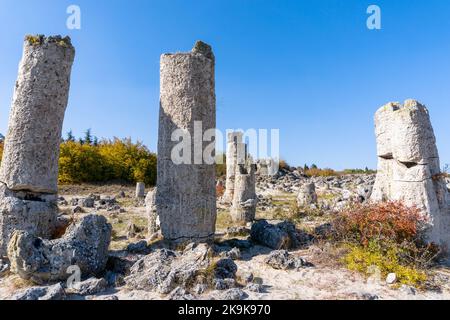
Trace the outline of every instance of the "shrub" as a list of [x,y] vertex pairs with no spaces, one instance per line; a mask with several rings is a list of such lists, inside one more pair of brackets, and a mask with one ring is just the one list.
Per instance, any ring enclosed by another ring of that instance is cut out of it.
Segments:
[[366,167],[365,169],[346,169],[342,171],[342,174],[361,174],[374,174],[378,171],[374,170],[372,170]]
[[342,260],[348,269],[368,274],[371,267],[377,267],[384,277],[391,272],[396,273],[399,283],[418,285],[424,282],[427,278],[425,270],[431,265],[440,252],[439,247],[433,244],[425,244],[422,239],[422,233],[427,220],[416,207],[409,207],[400,202],[384,202],[380,203],[358,204],[339,212],[332,224],[330,236],[348,250]]
[[384,241],[388,240],[396,243],[400,243],[404,241],[413,241],[417,239],[419,230],[421,226],[426,220],[417,207],[408,207],[400,202],[381,202],[383,203],[357,204],[339,213],[333,224],[334,230],[338,238],[358,243],[364,246],[368,245],[369,241],[374,240]]
[[325,169],[320,169],[316,167],[317,168],[311,168],[304,171],[305,175],[309,176],[310,177],[316,177],[321,176],[325,177],[332,176],[337,176],[338,174],[337,172],[332,169],[327,168]]
[[64,184],[71,183],[100,182],[115,180],[119,180],[132,183],[137,182],[144,182],[149,185],[154,185],[156,182],[156,168],[157,162],[156,155],[152,153],[140,142],[134,143],[129,139],[120,140],[116,138],[112,140],[104,140],[97,144],[85,143],[77,142],[70,140],[63,142],[60,148],[59,171],[59,182]]
[[64,184],[69,183],[96,182],[106,181],[106,174],[107,168],[104,160],[100,154],[98,148],[90,145],[70,141],[62,143],[60,147],[59,170],[59,182]]
[[427,280],[427,276],[425,272],[419,268],[412,265],[404,265],[399,257],[401,257],[404,250],[395,245],[386,248],[378,243],[376,242],[371,242],[367,247],[363,247],[356,245],[349,246],[349,253],[342,259],[348,269],[363,273],[369,276],[372,272],[374,267],[376,267],[384,278],[390,273],[395,273],[398,281],[400,283],[411,285],[419,285],[423,283]]
[[279,170],[285,170],[289,171],[290,170],[290,166],[285,160],[281,159],[280,158],[279,165]]
[[129,139],[122,139],[115,138],[112,140],[104,140],[99,143],[98,147],[100,155],[102,156],[105,162],[107,170],[106,175],[107,180],[117,179],[132,182],[144,182],[149,185],[154,185],[156,182],[156,173],[157,159],[155,154],[149,152],[149,150],[140,142],[134,143]]

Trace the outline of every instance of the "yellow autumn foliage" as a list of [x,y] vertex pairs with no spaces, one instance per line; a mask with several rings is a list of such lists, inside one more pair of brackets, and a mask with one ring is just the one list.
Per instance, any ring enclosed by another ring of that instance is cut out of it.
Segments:
[[104,140],[97,144],[90,144],[71,141],[66,141],[61,144],[59,164],[59,182],[63,184],[74,183],[118,181],[131,182],[144,182],[148,185],[154,185],[156,182],[156,171],[157,159],[155,154],[150,152],[141,142],[134,143],[129,139],[121,139],[115,138],[112,140]]

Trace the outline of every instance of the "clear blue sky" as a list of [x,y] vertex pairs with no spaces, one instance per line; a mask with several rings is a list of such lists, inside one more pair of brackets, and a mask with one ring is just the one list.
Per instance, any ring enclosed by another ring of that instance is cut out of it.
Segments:
[[[417,0],[296,0],[170,0],[39,0],[0,0],[0,133],[6,134],[9,109],[25,34],[32,33],[70,35],[77,51],[73,72],[69,105],[66,113],[64,132],[72,129],[78,137],[89,127],[97,137],[130,137],[141,140],[152,150],[156,150],[159,94],[159,58],[162,53],[190,50],[197,38],[213,45],[217,60],[217,69],[218,127],[223,130],[230,128],[279,128],[281,137],[281,156],[293,165],[312,164],[340,169],[354,167],[376,167],[375,139],[373,131],[373,114],[379,107],[390,101],[403,101],[408,98],[418,99],[429,107],[443,164],[450,163],[450,0],[421,1]],[[366,28],[366,9],[371,4],[380,5],[382,12],[382,30],[372,31]],[[66,25],[66,8],[71,4],[80,5],[82,13],[82,30],[67,30]]]

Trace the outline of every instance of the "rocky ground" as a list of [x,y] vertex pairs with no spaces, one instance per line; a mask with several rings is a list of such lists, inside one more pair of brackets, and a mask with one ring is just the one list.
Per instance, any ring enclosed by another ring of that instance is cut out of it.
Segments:
[[[134,198],[134,187],[115,184],[103,186],[89,185],[60,187],[59,207],[64,218],[75,220],[94,212],[106,217],[113,229],[107,271],[95,278],[88,279],[75,288],[67,288],[66,283],[38,287],[29,281],[25,281],[10,272],[7,263],[0,263],[0,299],[119,299],[269,299],[292,300],[313,299],[450,299],[450,269],[441,265],[430,271],[430,283],[424,289],[395,284],[387,284],[385,279],[369,278],[347,270],[341,264],[332,245],[313,241],[309,234],[316,228],[329,222],[336,211],[352,201],[364,202],[369,195],[375,179],[375,175],[352,175],[336,177],[306,178],[296,171],[282,172],[275,177],[258,177],[257,192],[259,199],[257,219],[267,219],[268,225],[236,226],[230,222],[227,205],[218,204],[217,236],[212,246],[203,245],[171,248],[155,236],[149,239],[147,232],[147,223],[144,200]],[[304,183],[313,181],[316,185],[319,201],[318,205],[300,209],[296,207],[296,197],[299,189]],[[265,230],[263,237],[258,231],[259,226]],[[291,223],[281,223],[288,218]]]

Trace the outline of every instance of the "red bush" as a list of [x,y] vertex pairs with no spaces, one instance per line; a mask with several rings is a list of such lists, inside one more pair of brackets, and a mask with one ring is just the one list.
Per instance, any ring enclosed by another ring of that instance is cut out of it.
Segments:
[[386,240],[401,243],[405,241],[414,241],[418,238],[418,234],[422,225],[426,220],[417,207],[408,207],[400,202],[381,202],[383,203],[360,204],[339,213],[333,224],[333,230],[338,238],[356,241],[364,246],[368,245],[370,241],[377,240]]

